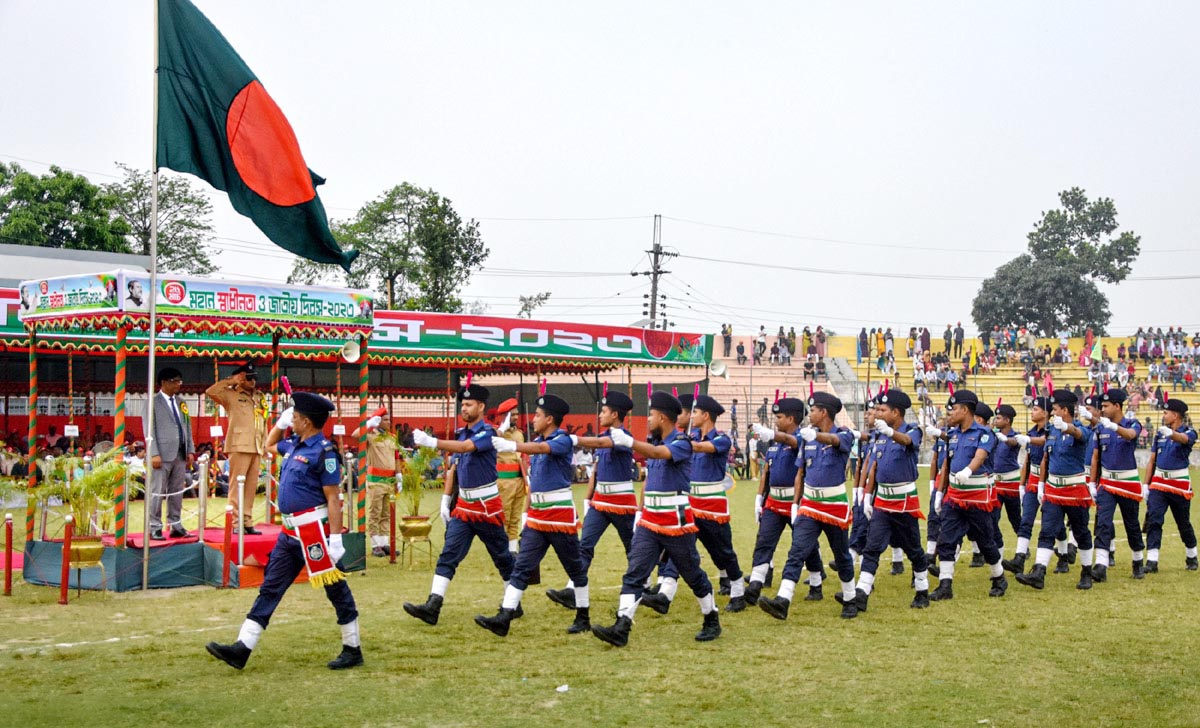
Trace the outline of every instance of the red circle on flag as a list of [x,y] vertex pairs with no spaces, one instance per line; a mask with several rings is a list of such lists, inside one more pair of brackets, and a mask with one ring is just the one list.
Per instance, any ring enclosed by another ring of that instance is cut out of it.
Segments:
[[234,164],[243,182],[252,190],[273,204],[284,206],[302,204],[314,198],[316,193],[293,130],[280,109],[258,80],[254,80],[243,88],[231,103],[227,116],[227,139]]

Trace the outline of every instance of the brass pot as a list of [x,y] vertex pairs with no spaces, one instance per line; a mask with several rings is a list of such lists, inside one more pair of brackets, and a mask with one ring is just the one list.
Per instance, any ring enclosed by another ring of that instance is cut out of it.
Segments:
[[403,516],[401,520],[400,529],[400,533],[403,538],[410,540],[419,540],[427,538],[432,528],[432,523],[429,516]]

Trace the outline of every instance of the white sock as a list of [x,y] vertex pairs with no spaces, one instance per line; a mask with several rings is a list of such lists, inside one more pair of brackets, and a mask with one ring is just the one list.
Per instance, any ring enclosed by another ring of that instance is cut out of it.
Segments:
[[669,601],[673,601],[675,595],[677,591],[678,583],[676,578],[666,578],[661,582],[660,591],[659,593],[667,597]]
[[904,554],[902,549],[898,547],[892,547],[892,562],[902,562],[904,558]]
[[1023,554],[1028,555],[1030,542],[1030,538],[1018,537],[1017,541],[1016,552],[1018,554]]
[[719,572],[719,577],[722,578],[728,578],[728,574],[726,569],[720,569]]
[[1068,542],[1065,538],[1064,540],[1059,540],[1055,542],[1054,551],[1061,555],[1066,555],[1068,548]]
[[574,587],[575,603],[577,608],[586,608],[590,607],[590,593],[589,586],[578,586]]
[[980,550],[979,546],[977,542],[971,541],[972,554],[979,554]]
[[512,553],[519,553],[519,539],[510,539],[508,543],[508,550]]
[[1067,540],[1068,544],[1078,547],[1078,543],[1072,530],[1068,529],[1067,536]]
[[1107,567],[1109,562],[1109,552],[1106,550],[1097,548],[1095,551],[1095,563]]
[[764,583],[770,567],[769,564],[762,564],[753,567],[751,572],[750,581],[753,582],[757,582],[760,584]]
[[644,589],[649,589],[653,585],[653,581],[652,577],[647,577],[647,578],[644,584]]
[[955,561],[939,561],[939,580],[944,580],[953,579],[955,568]]
[[857,561],[859,557],[858,552],[853,549],[849,549],[849,554],[851,557],[852,561]]
[[928,576],[928,571],[926,570],[914,574],[914,587],[916,591],[927,591],[929,587]]
[[657,579],[656,584],[661,586],[665,579],[664,577],[658,575]]
[[388,545],[386,537],[377,535],[371,536],[372,545],[375,547],[380,547]]
[[990,576],[994,578],[1002,576],[1004,571],[1001,563],[998,560],[996,563],[989,565]]
[[708,595],[698,598],[700,608],[702,615],[707,615],[715,610],[715,602],[713,593],[710,592]]
[[932,557],[936,552],[936,541],[926,541],[926,553],[927,557]]
[[435,575],[432,582],[431,593],[432,594],[444,597],[451,579],[440,575]]
[[633,619],[639,602],[632,594],[621,594],[619,598],[618,616],[625,617],[631,620]]
[[865,572],[866,571],[860,573],[857,589],[861,589],[865,593],[869,595],[872,593],[875,576],[873,573]]
[[[1078,553],[1082,567],[1092,566],[1093,560],[1094,549],[1088,548],[1090,549],[1079,549]],[[1107,567],[1107,560],[1105,564]]]
[[821,572],[810,573],[808,581],[809,587],[821,587],[823,579],[822,578]]
[[793,599],[796,586],[796,582],[789,579],[782,579],[780,585],[777,596],[790,602]]
[[1039,547],[1036,553],[1035,563],[1040,566],[1047,567],[1054,552],[1051,549]]
[[1135,562],[1143,560],[1144,556],[1144,551],[1134,551],[1131,555],[1132,560]]
[[844,581],[840,583],[844,601],[852,601],[855,597],[855,585],[853,581]]
[[524,590],[515,587],[509,584],[505,589],[501,605],[502,608],[507,609],[514,610],[519,606]]
[[744,595],[745,587],[745,578],[739,578],[731,581],[730,594],[731,599],[741,597]]
[[1185,553],[1188,558],[1197,558],[1197,547],[1192,547],[1190,548],[1186,548]]
[[1159,559],[1160,549],[1148,549],[1147,556],[1147,560],[1150,561],[1157,562]]
[[564,588],[565,589],[573,590],[575,588],[573,580],[568,580]]
[[956,562],[959,558],[961,554],[961,550],[962,550],[961,544],[960,544],[956,546],[954,559]]
[[361,646],[360,639],[358,618],[347,624],[341,625],[342,643],[346,646],[357,648]]
[[246,618],[239,632],[238,640],[249,649],[253,650],[257,644],[264,630],[263,626],[252,620]]

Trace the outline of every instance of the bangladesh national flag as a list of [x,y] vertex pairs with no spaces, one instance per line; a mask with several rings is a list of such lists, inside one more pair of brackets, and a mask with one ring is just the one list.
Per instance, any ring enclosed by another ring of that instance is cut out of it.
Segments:
[[335,263],[348,270],[358,251],[343,251],[331,234],[326,214],[315,188],[325,180],[307,168],[292,127],[259,80],[221,34],[189,0],[158,0],[158,96],[156,165],[195,175],[228,194],[234,209],[248,217],[277,245],[300,256],[319,263]]

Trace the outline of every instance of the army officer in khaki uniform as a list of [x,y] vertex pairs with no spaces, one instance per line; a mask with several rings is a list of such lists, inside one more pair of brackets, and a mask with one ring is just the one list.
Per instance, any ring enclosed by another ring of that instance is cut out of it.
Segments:
[[[229,503],[237,511],[240,497],[242,500],[243,516],[241,526],[246,534],[255,535],[259,533],[253,526],[253,508],[260,475],[260,456],[264,446],[266,423],[261,409],[262,397],[256,390],[257,373],[253,363],[246,363],[236,369],[231,376],[212,385],[206,392],[207,396],[226,409],[228,417],[224,448],[229,460]],[[238,494],[237,481],[239,475],[245,475],[244,491]]]

